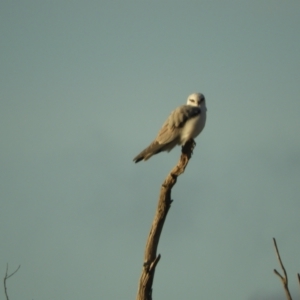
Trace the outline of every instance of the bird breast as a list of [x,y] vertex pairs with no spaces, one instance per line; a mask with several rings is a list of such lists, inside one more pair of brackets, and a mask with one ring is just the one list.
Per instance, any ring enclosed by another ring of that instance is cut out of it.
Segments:
[[206,118],[206,114],[204,113],[202,113],[202,114],[192,118],[187,121],[186,122],[183,128],[180,139],[180,143],[181,145],[185,144],[188,140],[196,138],[201,132],[203,129],[205,125]]

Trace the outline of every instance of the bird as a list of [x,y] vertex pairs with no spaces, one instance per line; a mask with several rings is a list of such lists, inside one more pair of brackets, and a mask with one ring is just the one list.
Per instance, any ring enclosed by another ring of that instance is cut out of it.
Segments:
[[207,112],[205,96],[201,93],[194,93],[188,96],[186,105],[182,105],[173,110],[159,131],[153,142],[132,160],[137,163],[143,160],[145,161],[154,155],[164,151],[170,152],[176,145],[182,145],[198,136],[204,128],[206,121],[206,112]]

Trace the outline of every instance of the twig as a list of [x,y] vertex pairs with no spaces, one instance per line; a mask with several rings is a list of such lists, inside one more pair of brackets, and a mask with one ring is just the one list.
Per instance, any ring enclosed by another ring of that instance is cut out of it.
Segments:
[[142,273],[140,278],[138,291],[136,300],[152,300],[152,287],[154,276],[156,266],[160,258],[160,253],[157,257],[157,249],[160,237],[166,217],[172,202],[171,197],[171,191],[177,180],[177,177],[183,173],[191,157],[195,144],[194,139],[185,144],[182,148],[182,153],[179,161],[175,167],[173,168],[164,181],[161,187],[160,194],[156,211],[149,235],[147,241],[144,256],[144,261]]
[[12,273],[9,276],[8,273],[8,265],[7,263],[6,271],[4,279],[4,288],[6,299],[9,300],[9,297],[8,296],[6,283],[7,279],[8,279],[14,275],[20,268],[21,265],[19,265],[17,269]]
[[284,275],[283,277],[276,269],[273,270],[276,275],[281,279],[286,295],[286,296],[288,300],[292,300],[291,294],[290,294],[288,286],[288,278],[287,273],[281,259],[277,245],[276,240],[277,239],[273,238],[273,241],[277,256],[279,263],[283,271]]

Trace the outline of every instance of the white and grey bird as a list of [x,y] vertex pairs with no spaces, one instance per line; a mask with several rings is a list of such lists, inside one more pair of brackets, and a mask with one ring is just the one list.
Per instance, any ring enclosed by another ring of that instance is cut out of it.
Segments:
[[151,156],[164,151],[170,152],[176,145],[184,145],[188,141],[197,137],[204,128],[206,120],[206,111],[207,111],[204,94],[199,93],[192,93],[187,100],[187,104],[177,107],[170,115],[163,125],[154,141],[145,149],[132,160],[136,163],[142,160],[148,160]]

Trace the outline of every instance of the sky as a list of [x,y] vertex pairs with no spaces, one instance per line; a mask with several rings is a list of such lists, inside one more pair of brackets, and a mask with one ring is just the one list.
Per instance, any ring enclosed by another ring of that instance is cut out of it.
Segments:
[[[11,272],[21,265],[20,270],[6,282],[10,299],[73,299],[135,299],[143,262],[144,248],[155,211],[161,183],[180,157],[180,148],[154,156],[149,161],[134,164],[132,159],[154,139],[159,129],[172,110],[185,103],[189,94],[201,91],[205,96],[208,109],[206,127],[198,138],[194,154],[184,174],[180,176],[172,193],[173,202],[164,226],[158,250],[162,258],[157,266],[153,288],[153,299],[237,299],[254,300],[285,299],[280,279],[272,273],[274,268],[281,272],[271,238],[276,238],[289,277],[291,292],[297,298],[300,292],[296,277],[300,270],[299,200],[300,188],[300,100],[300,1],[294,1],[86,1],[3,1],[0,5],[1,50],[0,59],[0,199],[1,203],[0,220],[0,275],[4,277],[7,262]],[[0,293],[4,298],[4,289],[0,284]]]

